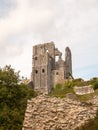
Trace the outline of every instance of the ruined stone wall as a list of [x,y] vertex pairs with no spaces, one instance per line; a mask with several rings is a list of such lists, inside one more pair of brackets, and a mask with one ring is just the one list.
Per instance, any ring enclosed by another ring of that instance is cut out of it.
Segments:
[[54,86],[59,83],[63,83],[61,82],[64,81],[65,77],[65,64],[64,60],[60,59],[56,62],[55,68],[56,66],[56,69],[54,71]]
[[[67,46],[66,51],[66,61],[62,60],[62,54],[57,47],[56,49],[55,46],[53,42],[51,42],[49,43],[41,44],[33,46],[33,50],[32,65],[32,74],[31,79],[33,83],[34,87],[34,89],[39,91],[43,93],[47,93],[51,92],[52,87],[54,87],[57,83],[61,83],[62,80],[67,79],[68,79],[70,75],[69,74],[69,73],[72,74],[72,70],[71,57],[71,52],[69,48]],[[59,58],[57,62],[55,62],[55,57],[58,56]]]
[[89,119],[93,119],[96,114],[96,111],[98,107],[98,97],[94,97],[92,100],[87,103],[82,103],[78,101],[69,99],[67,98],[60,99],[55,97],[50,97],[45,95],[41,95],[37,97],[27,101],[27,107],[23,124],[23,126],[22,130],[73,130],[78,127],[79,127],[85,123],[87,123]]
[[64,70],[62,69],[58,69],[60,70],[54,70],[54,86],[53,86],[54,88],[56,84],[61,83],[62,83],[63,80],[64,82]]
[[74,90],[77,95],[82,95],[87,94],[94,93],[94,90],[91,85],[87,86],[80,86],[76,87],[78,86],[74,87]]
[[66,47],[65,52],[65,78],[69,78],[70,76],[71,74],[72,76],[72,59],[71,52],[69,48],[70,47]]
[[40,44],[33,47],[33,53],[32,68],[32,80],[34,85],[34,89],[39,91],[43,93],[49,93],[51,91],[52,81],[51,75],[51,71],[54,65],[54,63],[53,65],[55,59],[54,58],[55,54],[54,56],[54,44],[52,43],[47,44],[49,43],[45,44]]
[[48,67],[48,62],[49,58],[48,60],[48,54],[44,54],[46,55],[41,55],[37,56],[37,59],[35,59],[33,64],[35,64],[33,68],[33,82],[36,90],[39,90],[39,87],[41,91],[45,91],[46,88],[47,90],[47,83],[48,85],[47,80],[48,72],[47,65]]

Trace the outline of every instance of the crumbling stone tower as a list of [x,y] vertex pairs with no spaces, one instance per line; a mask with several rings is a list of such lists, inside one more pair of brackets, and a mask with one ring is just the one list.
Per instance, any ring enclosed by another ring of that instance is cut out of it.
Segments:
[[[54,43],[52,42],[49,43],[41,44],[33,46],[33,50],[32,65],[32,75],[31,79],[33,83],[34,87],[34,89],[39,91],[43,93],[49,93],[51,90],[53,86],[54,86],[62,80],[67,79],[69,79],[72,74],[72,69],[71,52],[70,50],[67,46],[65,56],[65,60],[66,61],[62,60],[62,53],[56,48],[55,47]],[[59,56],[58,61],[56,61],[56,56]]]

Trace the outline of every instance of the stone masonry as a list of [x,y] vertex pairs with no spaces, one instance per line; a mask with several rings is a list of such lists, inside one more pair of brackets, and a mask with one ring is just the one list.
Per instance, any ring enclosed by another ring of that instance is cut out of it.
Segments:
[[93,119],[94,118],[96,114],[96,110],[98,109],[98,96],[95,97],[91,100],[86,103],[83,103],[79,101],[70,99],[71,98],[65,98],[61,99],[54,97],[50,97],[46,95],[41,95],[37,97],[27,101],[27,107],[24,120],[23,126],[22,130],[74,130],[82,125],[83,125],[89,121],[89,119]]
[[94,90],[91,85],[87,86],[78,86],[74,87],[74,92],[78,95],[82,95],[87,94],[94,93]]
[[[52,42],[49,43],[41,44],[33,46],[33,50],[32,65],[32,70],[31,79],[33,83],[34,89],[37,90],[42,93],[47,93],[51,92],[52,87],[56,85],[58,83],[59,83],[65,79],[69,79],[72,75],[72,65],[71,52],[69,48],[70,47],[66,47],[65,52],[65,62],[62,58],[62,53],[57,49],[59,48],[55,48],[55,44]],[[56,61],[56,57],[58,56],[58,61]]]

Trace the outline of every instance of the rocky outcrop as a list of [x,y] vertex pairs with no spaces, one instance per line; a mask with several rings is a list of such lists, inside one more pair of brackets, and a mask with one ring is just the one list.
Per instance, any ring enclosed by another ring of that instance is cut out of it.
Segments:
[[46,95],[41,95],[37,97],[27,101],[27,107],[23,124],[23,126],[22,130],[73,130],[78,127],[79,127],[85,123],[89,121],[87,120],[94,118],[96,114],[96,112],[98,105],[98,97],[96,97],[87,103],[82,103],[78,101],[76,101],[66,98],[61,99],[59,98],[54,97],[50,97]]

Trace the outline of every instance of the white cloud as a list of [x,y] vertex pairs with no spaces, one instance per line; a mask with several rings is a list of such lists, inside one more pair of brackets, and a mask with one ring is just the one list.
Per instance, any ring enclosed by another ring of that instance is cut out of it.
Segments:
[[[72,50],[73,58],[73,68],[74,74],[77,78],[77,75],[79,68],[83,67],[88,66],[98,65],[98,57],[96,56],[98,47],[98,43],[97,45],[98,40],[97,36],[98,32],[98,1],[96,0],[63,0],[59,1],[55,0],[35,0],[37,1],[31,0],[11,0],[13,8],[11,7],[9,11],[6,16],[0,18],[0,55],[3,57],[1,61],[1,65],[6,64],[11,64],[16,67],[16,68],[21,70],[23,75],[29,75],[31,70],[32,47],[34,44],[46,42],[53,41],[57,44],[55,45],[60,48],[60,50],[64,52],[64,48],[67,46],[70,46]],[[84,69],[82,73],[80,69],[80,76],[87,77]],[[88,73],[88,77],[90,77],[89,75]]]

